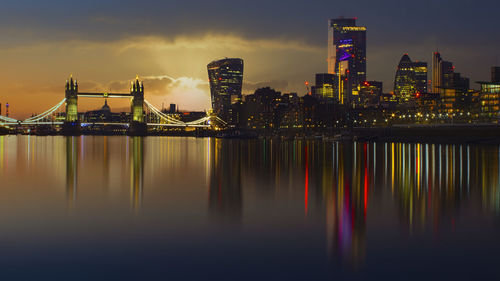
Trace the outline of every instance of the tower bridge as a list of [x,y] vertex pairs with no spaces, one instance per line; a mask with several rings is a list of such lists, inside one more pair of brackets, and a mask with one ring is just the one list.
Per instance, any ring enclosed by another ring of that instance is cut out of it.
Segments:
[[[213,128],[217,126],[226,126],[227,124],[217,116],[207,114],[203,117],[197,120],[185,122],[172,115],[163,113],[146,100],[144,98],[144,86],[137,76],[131,83],[130,93],[112,93],[104,92],[100,93],[80,92],[77,80],[70,77],[66,82],[64,99],[46,111],[40,114],[21,121],[15,119],[0,115],[0,126],[35,126],[39,125],[62,126],[62,134],[67,135],[80,135],[81,126],[94,125],[119,125],[128,127],[128,134],[135,136],[146,135],[148,126],[167,127]],[[81,122],[78,115],[78,102],[79,98],[127,98],[131,100],[131,104],[130,119],[128,123],[114,123],[110,122],[94,123],[89,123]],[[56,120],[57,110],[65,109],[65,115],[64,120]]]

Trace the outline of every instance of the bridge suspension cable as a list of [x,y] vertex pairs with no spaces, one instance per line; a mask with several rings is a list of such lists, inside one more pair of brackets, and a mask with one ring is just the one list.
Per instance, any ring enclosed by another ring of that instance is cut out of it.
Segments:
[[18,120],[4,116],[0,115],[0,121],[7,123],[15,123],[19,122]]
[[146,100],[144,100],[144,102],[149,109],[155,114],[162,119],[168,123],[172,123],[177,125],[184,126],[186,125],[186,123],[182,121],[175,119],[166,114],[163,113]]
[[197,120],[192,121],[188,122],[184,122],[176,119],[168,115],[163,113],[146,100],[144,100],[144,102],[149,109],[155,114],[162,119],[168,123],[169,123],[181,126],[197,126],[205,124],[207,122],[212,121],[212,119],[217,121],[223,124],[223,125],[227,125],[227,122],[216,116],[206,116]]
[[35,123],[43,119],[55,112],[58,109],[65,103],[66,99],[65,97],[64,99],[54,106],[46,111],[36,116],[31,117],[21,122],[26,124]]

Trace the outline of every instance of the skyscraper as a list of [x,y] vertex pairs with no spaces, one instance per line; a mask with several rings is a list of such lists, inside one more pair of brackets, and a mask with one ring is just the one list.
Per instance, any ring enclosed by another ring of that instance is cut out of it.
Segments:
[[[360,84],[366,81],[366,32],[367,28],[362,26],[356,26],[356,18],[347,19],[342,18],[338,19],[333,19],[329,20],[328,39],[328,73],[343,77],[339,80],[339,93],[338,98],[342,104],[344,97],[350,98],[353,90],[358,88]],[[348,94],[343,94],[343,92]]]
[[401,59],[398,65],[395,77],[394,89],[394,93],[399,101],[406,102],[410,100],[413,95],[418,94],[422,94],[427,92],[427,63],[423,62],[412,62],[408,54],[404,54]]
[[440,92],[441,82],[441,71],[440,69],[442,60],[439,52],[434,52],[433,54],[432,69],[432,93],[437,94]]
[[442,89],[451,87],[453,73],[454,71],[454,67],[452,62],[446,61],[443,60],[439,52],[435,52],[433,55],[433,64],[432,69],[433,67],[432,80],[432,92],[436,94],[438,93],[442,93]]
[[416,92],[423,94],[428,92],[427,86],[428,82],[428,67],[427,62],[422,62],[416,61],[418,62],[413,62],[414,74],[414,78],[415,82]]
[[411,59],[408,54],[404,54],[401,59],[398,65],[395,77],[394,88],[394,93],[397,99],[401,102],[401,101],[405,102],[410,100],[411,95],[415,93],[415,89],[414,72]]
[[231,104],[236,102],[241,101],[242,95],[243,69],[244,67],[243,60],[238,58],[228,58],[220,60],[214,61],[207,65],[211,94],[212,108],[217,115],[226,122],[231,122]]
[[443,112],[451,113],[461,111],[470,110],[471,96],[469,92],[469,79],[461,76],[461,74],[456,72],[452,62],[443,60],[439,52],[435,52],[433,55],[433,75],[432,88],[434,94],[439,94],[441,101],[441,105]]

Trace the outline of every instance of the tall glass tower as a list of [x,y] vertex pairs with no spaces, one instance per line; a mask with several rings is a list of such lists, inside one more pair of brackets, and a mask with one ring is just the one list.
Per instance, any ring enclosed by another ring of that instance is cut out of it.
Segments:
[[398,65],[395,77],[394,89],[394,93],[400,102],[407,102],[416,94],[422,94],[427,93],[427,62],[412,62],[408,54],[404,54],[401,59]]
[[338,19],[333,19],[329,20],[328,28],[328,73],[343,77],[338,81],[344,85],[339,85],[339,101],[343,103],[344,96],[349,98],[353,90],[357,90],[359,85],[366,81],[366,32],[367,28],[362,26],[356,26],[356,18],[342,18]]
[[231,109],[231,104],[241,101],[242,95],[242,88],[244,64],[242,59],[238,58],[227,58],[209,63],[207,67],[210,85],[212,106],[213,111],[222,119],[227,122],[231,122],[231,118],[232,114]]

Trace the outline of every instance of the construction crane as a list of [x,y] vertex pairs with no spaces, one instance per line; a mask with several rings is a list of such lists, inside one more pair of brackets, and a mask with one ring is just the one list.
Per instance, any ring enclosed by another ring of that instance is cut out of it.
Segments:
[[307,90],[307,95],[311,95],[312,94],[309,86],[309,82],[307,81],[305,81],[305,85]]

